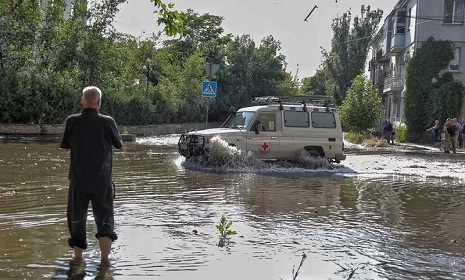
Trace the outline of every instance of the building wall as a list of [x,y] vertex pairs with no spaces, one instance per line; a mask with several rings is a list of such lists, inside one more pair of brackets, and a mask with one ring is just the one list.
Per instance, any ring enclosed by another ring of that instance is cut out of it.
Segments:
[[405,40],[405,44],[407,47],[411,45],[415,42],[415,39],[418,21],[416,18],[417,15],[419,15],[417,10],[418,6],[417,0],[412,0],[407,3],[407,18]]
[[444,0],[422,0],[419,4],[419,16],[427,18],[436,18],[437,20],[418,19],[418,41],[422,42],[427,40],[431,35],[437,40],[443,40],[458,41],[465,42],[465,24],[459,24],[443,23],[442,19],[444,12]]
[[[448,40],[454,43],[454,46],[460,48],[460,52],[459,71],[453,73],[454,78],[465,84],[465,24],[449,23],[444,23],[442,20],[444,13],[444,0],[422,0],[419,5],[419,12],[422,17],[433,18],[440,16],[438,20],[419,20],[420,24],[418,26],[418,42],[425,42],[431,35],[436,40]],[[461,117],[465,117],[465,99],[462,108]]]

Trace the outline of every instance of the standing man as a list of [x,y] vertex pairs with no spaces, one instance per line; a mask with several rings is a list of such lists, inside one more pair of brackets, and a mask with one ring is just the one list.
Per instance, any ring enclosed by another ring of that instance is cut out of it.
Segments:
[[68,226],[71,238],[67,242],[74,250],[74,256],[77,261],[82,260],[83,251],[87,248],[86,229],[86,221],[89,202],[92,202],[92,209],[97,229],[96,237],[99,242],[102,262],[108,262],[112,242],[118,238],[114,231],[114,217],[113,204],[114,192],[112,184],[112,171],[113,147],[120,149],[122,145],[122,140],[115,121],[112,117],[103,115],[99,113],[102,95],[101,90],[93,85],[83,89],[81,102],[83,107],[81,113],[68,116],[62,141],[60,147],[70,151],[69,187],[67,213]]
[[394,144],[393,133],[393,126],[390,120],[386,119],[384,128],[383,130],[384,134],[384,138],[387,140],[388,144]]
[[447,141],[446,143],[446,147],[444,153],[450,153],[451,150],[454,154],[456,153],[457,143],[457,137],[458,130],[456,124],[453,119],[447,119],[446,124],[444,130]]
[[433,139],[434,143],[435,144],[441,141],[441,132],[442,128],[439,123],[439,122],[438,118],[435,122],[434,126],[431,127],[426,130],[427,131],[433,131],[433,135],[434,135]]

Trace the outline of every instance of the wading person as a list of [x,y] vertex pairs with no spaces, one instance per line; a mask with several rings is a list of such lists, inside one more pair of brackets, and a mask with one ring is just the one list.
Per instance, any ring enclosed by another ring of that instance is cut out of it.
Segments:
[[60,147],[70,151],[69,187],[67,213],[67,219],[70,236],[68,242],[69,246],[73,248],[75,261],[82,260],[83,251],[87,248],[86,229],[86,221],[89,202],[92,202],[92,210],[97,228],[96,238],[98,238],[101,254],[101,261],[107,263],[113,241],[118,238],[114,230],[114,219],[113,204],[114,192],[112,184],[112,173],[113,147],[120,149],[122,145],[122,140],[115,121],[112,117],[99,114],[101,103],[102,94],[99,88],[91,86],[83,89],[81,102],[83,107],[81,113],[68,116],[66,120],[65,130]]

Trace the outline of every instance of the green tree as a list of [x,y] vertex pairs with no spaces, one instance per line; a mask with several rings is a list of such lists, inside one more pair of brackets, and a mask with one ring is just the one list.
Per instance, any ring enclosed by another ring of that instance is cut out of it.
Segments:
[[302,79],[302,84],[299,90],[301,94],[308,95],[327,95],[326,93],[326,89],[328,78],[328,66],[327,68],[326,66],[322,68],[317,70],[316,71],[315,75],[308,77]]
[[359,134],[366,133],[368,129],[372,127],[379,119],[383,115],[382,102],[381,98],[378,96],[377,91],[369,79],[362,74],[359,74],[353,81],[352,85],[348,88],[347,95],[340,107],[340,115],[342,123],[351,131]]
[[224,18],[219,16],[212,15],[207,13],[202,15],[199,14],[190,9],[181,13],[184,28],[183,33],[179,38],[170,39],[163,42],[164,46],[173,48],[172,52],[175,57],[174,58],[180,61],[184,61],[193,54],[199,50],[208,62],[219,63],[223,60],[223,56],[217,57],[218,47],[222,45],[231,38],[229,35],[224,37],[222,35],[224,31],[221,25]]
[[212,120],[219,120],[224,119],[230,107],[234,107],[238,108],[250,105],[253,98],[257,96],[288,95],[297,93],[296,83],[290,75],[285,70],[285,58],[280,52],[282,45],[271,36],[263,38],[259,47],[257,48],[253,39],[248,35],[236,36],[227,46],[225,62],[220,68],[222,69],[218,75],[218,95],[213,106],[217,108],[212,110]]
[[405,114],[407,129],[406,136],[408,142],[422,142],[426,136],[424,130],[430,126],[435,119],[439,119],[443,123],[446,118],[459,116],[463,97],[463,85],[454,81],[449,72],[442,75],[443,71],[454,56],[453,52],[452,43],[448,41],[436,41],[431,37],[417,49],[416,53],[409,61],[407,65],[406,74]]
[[371,10],[370,6],[361,5],[361,16],[355,16],[352,22],[352,16],[350,10],[337,18],[333,19],[332,27],[333,33],[333,37],[331,41],[331,51],[322,50],[324,58],[323,64],[327,67],[329,76],[333,85],[328,85],[327,90],[335,99],[336,102],[339,106],[345,98],[347,89],[350,85],[351,81],[364,69],[369,48],[383,14],[381,9]]

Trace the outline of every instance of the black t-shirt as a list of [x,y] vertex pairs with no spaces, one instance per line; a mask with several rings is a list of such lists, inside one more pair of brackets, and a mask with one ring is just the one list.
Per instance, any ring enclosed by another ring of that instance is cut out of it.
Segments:
[[71,160],[69,174],[69,178],[71,186],[84,193],[96,193],[102,191],[111,186],[112,180],[112,160],[113,156],[112,149],[114,147],[118,149],[122,148],[122,140],[115,121],[111,117],[100,114],[97,109],[89,108],[84,108],[80,114],[71,115],[67,118],[65,130],[60,147],[71,150]]
[[455,136],[457,132],[458,129],[456,125],[451,125],[447,126],[447,131],[450,136]]

